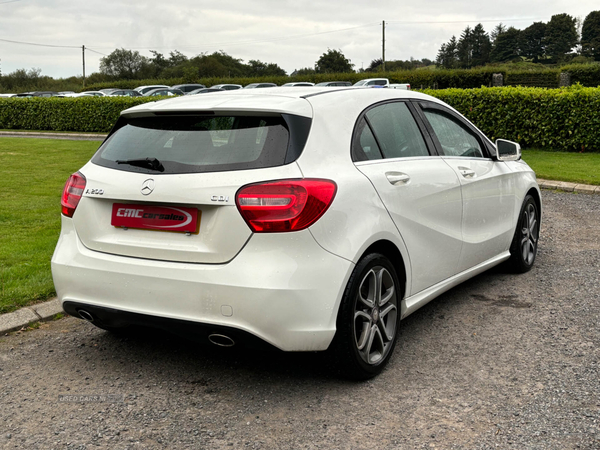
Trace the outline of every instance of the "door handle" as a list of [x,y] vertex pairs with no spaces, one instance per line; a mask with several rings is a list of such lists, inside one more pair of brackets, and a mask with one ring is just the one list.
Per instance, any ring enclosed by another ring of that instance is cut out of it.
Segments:
[[473,178],[475,175],[475,171],[471,170],[470,168],[464,167],[458,167],[458,169],[461,174],[464,178]]
[[391,184],[395,186],[398,185],[403,185],[407,184],[410,180],[410,176],[404,173],[398,172],[387,172],[385,173],[386,177],[390,183]]

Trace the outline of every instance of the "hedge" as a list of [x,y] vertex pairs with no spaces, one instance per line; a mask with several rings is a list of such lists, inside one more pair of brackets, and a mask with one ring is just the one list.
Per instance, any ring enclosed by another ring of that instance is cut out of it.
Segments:
[[[409,83],[415,89],[433,88],[437,89],[456,88],[468,89],[486,86],[492,86],[492,75],[500,72],[503,76],[505,86],[530,86],[552,88],[558,88],[560,72],[567,72],[571,74],[571,80],[573,84],[578,82],[584,86],[595,87],[600,86],[600,64],[573,64],[557,68],[539,70],[507,69],[507,66],[449,70],[443,69],[437,69],[433,70],[425,69],[398,71],[393,72],[316,74],[291,77],[220,78],[201,78],[193,81],[208,86],[224,83],[229,83],[245,85],[257,82],[272,82],[280,85],[292,81],[308,81],[316,83],[326,81],[348,81],[353,83],[366,78],[388,78],[391,83]],[[156,84],[164,84],[170,86],[190,81],[182,78],[175,79],[127,80],[99,83],[88,86],[86,90],[96,90],[114,87],[133,89],[138,86]]]
[[454,107],[480,128],[491,139],[503,138],[519,142],[524,148],[549,148],[566,151],[600,151],[600,88],[588,88],[576,85],[568,88],[554,89],[514,87],[492,88],[484,88],[468,90],[451,89],[445,90],[427,90],[423,92],[438,98]]
[[105,132],[109,131],[123,110],[133,106],[151,101],[156,101],[156,97],[90,97],[68,98],[47,98],[35,97],[33,98],[0,98],[0,128],[6,129],[90,132]]
[[[600,88],[587,88],[576,84],[568,88],[556,89],[513,87],[467,89],[425,90],[425,92],[442,100],[451,105],[471,120],[491,139],[504,138],[518,142],[524,147],[550,148],[569,151],[600,151]],[[143,97],[83,97],[79,98],[0,98],[0,128],[5,129],[99,132],[109,131],[123,109],[156,99]]]
[[[480,68],[482,69],[432,70],[418,70],[370,73],[366,72],[360,73],[345,73],[317,74],[289,77],[285,76],[277,77],[229,78],[201,78],[193,81],[208,86],[225,83],[239,84],[244,86],[251,83],[264,82],[272,82],[279,85],[292,81],[307,81],[316,83],[328,81],[348,81],[354,83],[366,78],[388,78],[391,83],[409,83],[416,88],[436,87],[440,89],[452,87],[461,88],[471,88],[491,85],[492,73],[507,73],[494,68]],[[132,89],[138,86],[156,84],[173,85],[184,83],[184,79],[154,79],[152,80],[127,80],[99,83],[87,86],[85,90],[97,90],[115,87]]]

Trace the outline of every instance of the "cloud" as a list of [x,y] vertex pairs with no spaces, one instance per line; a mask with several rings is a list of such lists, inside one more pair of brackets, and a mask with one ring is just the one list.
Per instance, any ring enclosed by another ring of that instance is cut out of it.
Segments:
[[[577,2],[532,0],[524,10],[522,1],[500,0],[495,2],[434,0],[424,3],[389,1],[369,2],[352,0],[306,1],[273,0],[201,2],[189,0],[173,0],[162,3],[149,3],[145,1],[88,0],[84,2],[69,0],[21,0],[16,2],[0,4],[0,39],[77,47],[72,49],[39,47],[0,42],[1,71],[7,73],[22,68],[40,67],[43,75],[66,77],[82,73],[81,45],[107,55],[117,48],[135,49],[148,56],[151,48],[165,54],[176,49],[190,57],[201,53],[221,50],[246,61],[253,59],[276,63],[289,72],[296,68],[309,67],[329,48],[341,50],[358,68],[381,56],[381,21],[386,20],[386,59],[435,58],[440,45],[461,32],[468,25],[473,26],[481,21],[489,32],[499,21],[523,29],[535,21],[548,21],[553,14],[566,13],[583,18],[598,7],[595,0],[584,0]],[[86,55],[86,73],[97,72],[101,55],[90,51]]]

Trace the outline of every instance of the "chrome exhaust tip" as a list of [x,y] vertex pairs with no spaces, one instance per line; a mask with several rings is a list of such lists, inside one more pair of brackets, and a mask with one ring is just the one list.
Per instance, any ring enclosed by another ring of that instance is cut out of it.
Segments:
[[80,317],[81,318],[89,322],[93,323],[94,321],[95,320],[93,315],[89,312],[85,310],[81,309],[77,311]]
[[222,347],[233,347],[235,344],[235,342],[231,337],[220,334],[212,334],[208,336],[208,340],[213,344]]

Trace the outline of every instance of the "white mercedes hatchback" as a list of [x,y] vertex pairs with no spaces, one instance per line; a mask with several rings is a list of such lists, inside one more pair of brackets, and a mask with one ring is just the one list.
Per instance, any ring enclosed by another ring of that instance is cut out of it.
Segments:
[[126,110],[92,159],[67,181],[62,198],[62,231],[51,263],[55,286],[65,312],[107,330],[140,324],[192,335],[222,346],[261,345],[285,351],[330,351],[346,376],[363,379],[377,375],[391,358],[401,320],[437,296],[461,282],[505,261],[516,273],[531,269],[536,256],[541,214],[541,197],[534,172],[521,160],[519,145],[508,141],[491,142],[475,126],[446,104],[417,92],[387,89],[313,88],[241,90],[148,103]]

